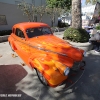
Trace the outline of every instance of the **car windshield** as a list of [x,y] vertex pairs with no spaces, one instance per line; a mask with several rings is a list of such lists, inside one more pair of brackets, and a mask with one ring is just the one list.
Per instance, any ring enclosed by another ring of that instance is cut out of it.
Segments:
[[36,28],[30,28],[26,30],[27,36],[30,38],[37,36],[44,35],[52,34],[52,33],[50,29],[51,28],[45,27],[40,27]]

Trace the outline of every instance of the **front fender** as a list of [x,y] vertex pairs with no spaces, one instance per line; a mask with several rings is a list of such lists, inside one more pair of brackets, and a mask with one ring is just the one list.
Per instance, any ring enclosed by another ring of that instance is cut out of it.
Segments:
[[[37,58],[36,58],[32,60],[31,58],[31,65],[35,67],[33,68],[35,68],[41,72],[44,77],[45,77],[48,82],[48,84],[52,86],[56,86],[60,84],[66,79],[67,79],[68,76],[65,76],[63,72],[65,72],[63,70],[67,68],[65,66],[59,66],[60,63],[58,63],[51,59],[47,59],[50,57],[46,58],[41,57]],[[61,67],[61,69],[59,68]]]

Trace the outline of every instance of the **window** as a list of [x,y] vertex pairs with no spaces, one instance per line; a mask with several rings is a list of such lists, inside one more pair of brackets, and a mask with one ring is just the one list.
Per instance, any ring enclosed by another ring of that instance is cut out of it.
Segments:
[[42,33],[45,34],[51,34],[51,30],[49,28],[45,27],[42,28]]
[[21,30],[17,28],[15,33],[18,37],[25,38],[24,34]]
[[47,27],[40,27],[36,28],[30,28],[26,30],[27,36],[30,38],[37,36],[45,35],[52,34],[51,30]]
[[7,25],[6,16],[4,15],[0,15],[0,25]]

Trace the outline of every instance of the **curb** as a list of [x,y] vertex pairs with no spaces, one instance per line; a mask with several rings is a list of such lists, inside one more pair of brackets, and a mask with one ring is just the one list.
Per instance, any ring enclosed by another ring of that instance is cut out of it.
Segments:
[[68,42],[75,47],[78,48],[82,49],[87,52],[88,51],[90,51],[93,47],[93,45],[92,44],[88,42],[84,43],[78,43],[66,40],[64,41]]
[[0,36],[0,43],[3,42],[9,41],[8,40],[9,35],[4,35],[6,36]]
[[63,28],[59,28],[59,32],[64,31],[69,27],[65,27]]

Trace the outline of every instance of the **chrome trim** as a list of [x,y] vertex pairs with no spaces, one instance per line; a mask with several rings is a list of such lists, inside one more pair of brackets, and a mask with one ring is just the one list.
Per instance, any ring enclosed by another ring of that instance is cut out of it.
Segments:
[[17,39],[16,39],[12,36],[14,39],[18,41],[31,47],[36,49],[41,50],[48,52],[53,52],[51,53],[59,54],[63,56],[68,56],[65,54],[61,53],[49,50],[43,48],[37,47],[39,46],[34,46],[30,44],[23,42]]

